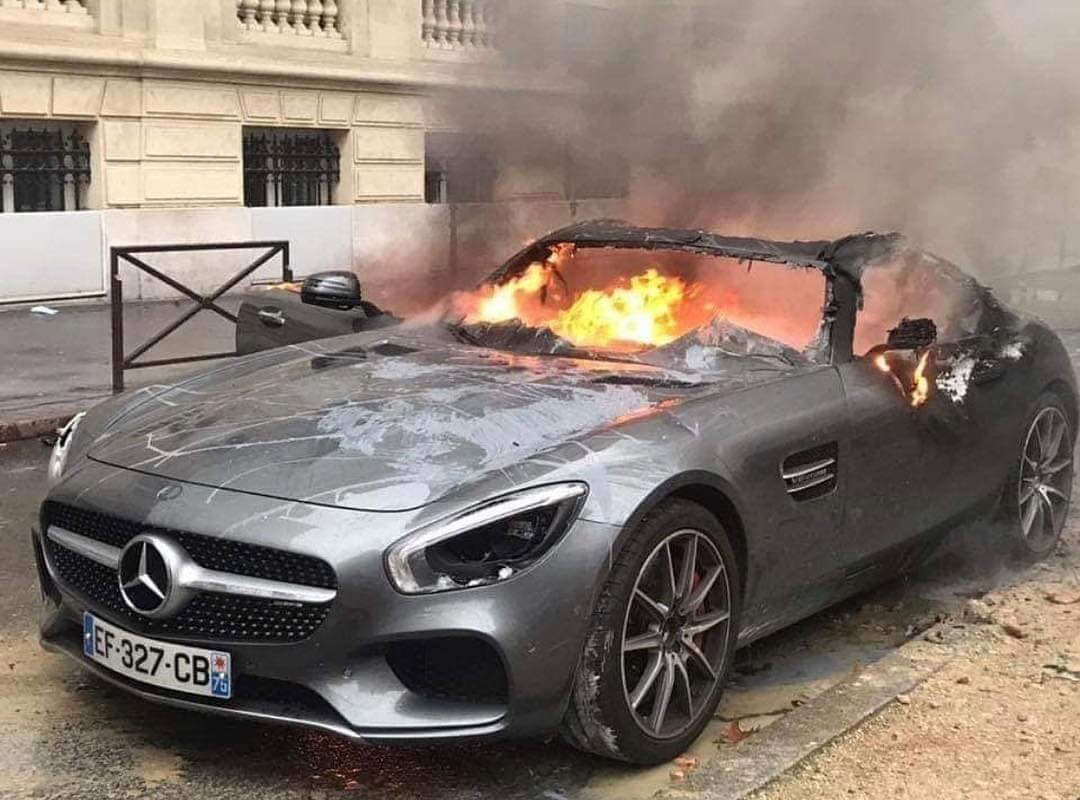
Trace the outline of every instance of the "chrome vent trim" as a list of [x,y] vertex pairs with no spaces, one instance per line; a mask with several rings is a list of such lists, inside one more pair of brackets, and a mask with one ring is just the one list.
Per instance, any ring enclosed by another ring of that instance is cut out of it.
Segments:
[[[291,602],[318,604],[328,603],[336,597],[336,590],[301,585],[206,569],[189,560],[180,569],[176,579],[178,586],[196,591],[207,591],[225,594]],[[51,524],[46,531],[47,538],[57,545],[114,570],[118,569],[122,550],[91,538]]]
[[47,537],[54,543],[104,566],[117,570],[123,550],[101,542],[54,525],[47,529]]
[[785,486],[786,493],[794,500],[801,502],[816,499],[832,492],[836,485],[838,477],[838,449],[836,443],[831,443],[796,453],[788,457],[781,466],[780,473]]

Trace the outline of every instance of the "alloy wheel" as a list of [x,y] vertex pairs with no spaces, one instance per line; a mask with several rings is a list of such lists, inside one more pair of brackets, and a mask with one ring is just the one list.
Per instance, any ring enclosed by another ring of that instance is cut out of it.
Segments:
[[1017,500],[1021,532],[1033,551],[1043,552],[1055,541],[1063,526],[1070,501],[1073,472],[1072,441],[1067,420],[1061,410],[1052,405],[1041,410],[1034,419],[1025,439],[1021,460]]
[[669,535],[655,547],[638,572],[624,621],[621,652],[624,698],[634,719],[645,733],[660,740],[677,737],[699,720],[722,677],[721,672],[727,656],[732,610],[729,574],[719,550],[705,533],[685,528]]

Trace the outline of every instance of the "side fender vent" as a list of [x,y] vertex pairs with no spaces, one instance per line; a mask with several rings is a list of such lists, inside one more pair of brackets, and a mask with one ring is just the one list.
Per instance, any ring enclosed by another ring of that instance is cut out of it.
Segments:
[[781,466],[781,473],[788,495],[797,502],[803,502],[815,499],[833,492],[837,486],[838,474],[838,447],[836,441],[790,455]]

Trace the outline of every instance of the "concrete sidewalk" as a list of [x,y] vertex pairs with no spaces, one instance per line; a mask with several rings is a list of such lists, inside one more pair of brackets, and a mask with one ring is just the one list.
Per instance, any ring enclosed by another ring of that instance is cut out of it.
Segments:
[[[45,305],[59,312],[51,316],[31,313],[31,305],[0,309],[0,441],[34,437],[48,432],[73,414],[111,395],[111,338],[109,304],[73,304],[53,303]],[[143,356],[148,359],[228,351],[234,348],[234,326],[214,312],[203,311]],[[128,353],[186,311],[192,303],[161,301],[125,304],[125,345]],[[127,388],[136,388],[206,368],[205,362],[184,365],[127,371],[125,378]],[[239,295],[220,299],[221,306],[235,312],[243,297]]]

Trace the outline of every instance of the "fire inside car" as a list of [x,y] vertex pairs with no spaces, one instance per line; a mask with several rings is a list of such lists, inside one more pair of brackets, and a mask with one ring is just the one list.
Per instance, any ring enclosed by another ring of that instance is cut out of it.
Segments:
[[601,355],[607,358],[639,358],[671,368],[706,369],[702,352],[694,344],[726,349],[727,355],[771,357],[792,364],[815,359],[826,286],[820,271],[671,250],[586,248],[564,243],[550,246],[547,258],[524,265],[517,275],[451,296],[445,316],[479,344],[522,350]]

